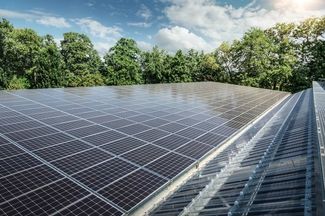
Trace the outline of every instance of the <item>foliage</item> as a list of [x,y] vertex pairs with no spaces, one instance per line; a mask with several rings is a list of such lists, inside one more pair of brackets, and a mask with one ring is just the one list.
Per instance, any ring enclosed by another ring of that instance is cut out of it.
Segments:
[[58,87],[63,85],[65,76],[64,71],[62,68],[62,58],[59,49],[58,49],[54,40],[52,36],[46,35],[42,40],[42,42],[37,58],[36,62],[33,67],[27,70],[27,76],[31,85],[31,87],[36,88],[41,88]]
[[138,84],[142,83],[141,68],[141,59],[140,61],[141,54],[140,50],[137,46],[136,42],[134,40],[125,38],[121,38],[109,51],[104,57],[106,69],[103,74],[107,79],[107,84],[115,85]]
[[[67,74],[66,85],[69,86],[88,86],[97,83],[97,81],[88,81],[89,77],[97,78],[99,71],[102,63],[98,54],[90,40],[86,35],[72,32],[64,33],[64,38],[61,42],[61,51],[62,57],[64,64],[65,73]],[[99,83],[102,84],[102,82]]]
[[167,69],[167,55],[165,51],[164,50],[160,50],[157,46],[153,47],[153,48],[151,52],[144,52],[142,55],[142,59],[143,79],[144,83],[160,83],[167,82],[167,73],[166,75]]
[[29,82],[28,82],[27,78],[23,77],[18,78],[16,75],[13,75],[13,76],[9,82],[7,86],[7,89],[12,90],[22,89],[29,88],[30,86]]
[[72,32],[64,33],[60,46],[56,44],[54,38],[49,35],[41,37],[34,31],[30,29],[21,29],[15,28],[5,19],[0,20],[0,89],[40,88],[72,86],[121,85],[148,83],[158,83],[204,81],[214,81],[296,92],[310,87],[312,81],[325,77],[325,17],[308,19],[300,23],[280,23],[266,30],[252,28],[244,34],[242,39],[223,43],[211,53],[198,52],[194,50],[183,51],[179,50],[173,54],[167,52],[155,46],[151,51],[141,51],[134,40],[122,37],[101,59],[87,35]]

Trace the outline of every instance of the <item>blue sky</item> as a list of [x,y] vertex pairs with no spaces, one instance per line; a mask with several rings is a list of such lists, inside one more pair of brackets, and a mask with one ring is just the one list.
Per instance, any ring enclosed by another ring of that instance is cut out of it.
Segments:
[[244,32],[251,27],[267,28],[278,22],[296,22],[311,16],[325,16],[325,1],[321,0],[207,0],[154,0],[150,1],[136,0],[110,0],[51,0],[0,0],[0,16],[8,19],[17,27],[26,27],[34,29],[41,35],[50,34],[54,36],[58,42],[63,38],[62,33],[71,31],[85,33],[91,38],[97,50],[102,54],[107,50],[121,37],[129,37],[136,40],[141,49],[150,49],[154,44],[173,52],[177,49],[187,50],[191,48],[199,50],[211,51],[223,41],[230,41],[241,37]]

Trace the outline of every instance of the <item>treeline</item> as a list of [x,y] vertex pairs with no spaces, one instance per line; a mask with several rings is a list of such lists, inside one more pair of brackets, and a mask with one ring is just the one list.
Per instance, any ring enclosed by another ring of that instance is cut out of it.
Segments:
[[121,85],[151,83],[163,83],[201,81],[215,81],[295,92],[310,87],[311,81],[325,77],[325,17],[308,19],[298,24],[288,23],[282,23],[266,30],[253,28],[246,32],[241,40],[236,40],[231,43],[222,43],[213,53],[205,53],[192,50],[185,52],[179,50],[173,55],[155,46],[151,51],[141,51],[133,39],[121,38],[101,59],[87,35],[71,32],[65,33],[59,47],[51,35],[41,36],[31,29],[17,29],[5,19],[0,20],[0,88],[7,89],[34,88],[65,87],[105,85]]

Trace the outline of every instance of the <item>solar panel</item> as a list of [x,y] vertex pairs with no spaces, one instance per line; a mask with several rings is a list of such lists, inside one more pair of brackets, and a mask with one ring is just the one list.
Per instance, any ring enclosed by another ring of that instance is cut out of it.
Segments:
[[0,188],[1,192],[0,213],[5,215],[20,214],[88,215],[95,214],[121,215],[136,208],[173,178],[179,175],[235,133],[287,95],[288,93],[209,82],[204,83],[170,84],[106,87],[0,91]]

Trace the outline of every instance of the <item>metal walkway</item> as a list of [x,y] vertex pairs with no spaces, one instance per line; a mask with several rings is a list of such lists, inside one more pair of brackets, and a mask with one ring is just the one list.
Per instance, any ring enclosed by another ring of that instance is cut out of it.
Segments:
[[317,150],[317,145],[315,117],[315,113],[309,109],[314,105],[313,93],[310,89],[292,96],[284,103],[273,110],[256,124],[254,128],[249,131],[232,144],[219,155],[208,163],[200,172],[182,186],[163,203],[154,210],[150,215],[194,215],[269,215],[316,215],[315,174],[315,157]]

